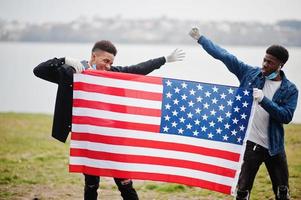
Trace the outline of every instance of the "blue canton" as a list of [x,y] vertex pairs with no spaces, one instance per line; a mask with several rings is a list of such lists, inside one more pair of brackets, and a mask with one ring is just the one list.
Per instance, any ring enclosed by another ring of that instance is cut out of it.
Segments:
[[165,79],[163,81],[163,94],[161,118],[160,132],[166,134],[180,135],[224,142],[238,144],[242,145],[247,129],[253,101],[252,91],[240,88],[228,86],[203,83],[173,79]]

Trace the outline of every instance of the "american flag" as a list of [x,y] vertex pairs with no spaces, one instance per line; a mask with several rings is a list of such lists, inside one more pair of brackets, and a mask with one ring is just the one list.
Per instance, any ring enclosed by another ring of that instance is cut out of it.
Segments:
[[70,147],[70,161],[69,168],[70,172],[86,173],[91,175],[171,182],[195,186],[233,195],[240,170],[241,160],[245,146],[245,139],[253,105],[252,91],[236,87],[174,79],[121,73],[94,71],[86,71],[82,74],[74,74],[72,133]]

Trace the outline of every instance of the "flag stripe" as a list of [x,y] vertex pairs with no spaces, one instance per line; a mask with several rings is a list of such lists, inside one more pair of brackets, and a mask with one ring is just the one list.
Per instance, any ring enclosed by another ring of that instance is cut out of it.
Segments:
[[153,125],[142,123],[134,123],[126,122],[115,120],[110,120],[103,118],[99,118],[83,116],[73,116],[72,118],[72,122],[75,124],[86,124],[93,125],[110,127],[123,128],[127,129],[132,130],[149,131],[158,133],[160,129],[160,125]]
[[161,111],[160,109],[142,108],[134,106],[127,106],[109,103],[102,102],[98,101],[93,101],[81,99],[74,99],[73,102],[73,107],[83,107],[96,109],[103,110],[107,110],[115,112],[126,112],[130,114],[145,115],[157,117],[160,117],[161,115]]
[[72,172],[78,172],[80,173],[84,172],[88,174],[95,174],[99,176],[106,176],[120,178],[126,178],[131,177],[134,179],[140,179],[145,180],[146,177],[151,177],[153,181],[154,180],[168,182],[174,182],[188,185],[201,187],[207,189],[216,191],[228,194],[230,194],[231,190],[231,187],[222,184],[218,184],[213,182],[207,181],[201,179],[184,177],[183,176],[171,175],[155,173],[141,172],[133,172],[118,170],[112,170],[105,168],[99,168],[89,167],[81,165],[70,165],[69,167],[69,171]]
[[240,145],[233,144],[207,140],[193,137],[184,137],[180,135],[166,134],[159,134],[146,131],[134,131],[125,129],[105,127],[101,126],[86,125],[80,124],[72,124],[72,128],[73,132],[77,133],[84,132],[93,134],[98,135],[115,136],[120,137],[133,138],[149,140],[182,144],[190,145],[207,148],[218,149],[222,151],[226,151],[238,154],[240,153]]
[[101,135],[97,135],[86,133],[79,133],[73,132],[71,140],[84,141],[88,141],[97,143],[101,143],[117,145],[123,145],[140,147],[153,148],[169,150],[173,150],[183,152],[193,153],[207,156],[220,158],[225,159],[232,161],[238,161],[239,159],[239,155],[234,153],[229,152],[216,149],[208,148],[201,147],[183,144],[179,144],[171,142],[164,142],[152,140],[147,140],[132,138],[117,137]]
[[155,84],[162,85],[162,78],[158,77],[146,76],[142,76],[137,74],[133,74],[123,73],[122,74],[114,72],[105,72],[105,74],[101,73],[100,73],[97,71],[91,71],[87,70],[89,71],[85,71],[81,74],[96,76],[97,77],[104,77],[119,80],[135,81],[138,82]]
[[223,159],[222,158],[206,156],[199,153],[182,152],[175,150],[171,150],[151,148],[135,146],[115,145],[111,144],[99,143],[84,141],[80,141],[72,140],[72,143],[70,145],[72,148],[83,149],[98,151],[100,150],[104,152],[115,153],[119,153],[125,155],[140,155],[147,156],[149,155],[157,157],[167,157],[175,159],[181,159],[189,161],[208,163],[208,164],[227,168],[231,169],[235,169],[237,166],[237,162],[232,161]]
[[234,178],[235,174],[235,170],[229,169],[228,168],[211,165],[205,163],[189,161],[178,159],[164,158],[151,156],[131,155],[125,155],[113,153],[104,152],[100,151],[95,151],[84,149],[76,149],[74,148],[70,150],[70,156],[75,157],[85,157],[102,160],[108,160],[122,162],[139,163],[150,164],[170,166],[185,168],[189,169],[189,168],[197,170],[204,171],[210,173],[214,173],[225,176]]
[[98,101],[101,99],[102,102],[110,103],[114,104],[118,104],[128,106],[134,106],[143,108],[160,109],[161,109],[161,104],[163,104],[159,101],[157,101],[142,99],[138,101],[134,98],[124,97],[115,96],[104,94],[87,92],[75,90],[74,92],[73,90],[73,98],[76,99],[83,99],[93,101]]
[[127,97],[152,100],[158,101],[161,101],[162,99],[162,94],[157,92],[145,92],[145,91],[129,89],[112,87],[100,85],[86,83],[80,82],[75,82],[73,88],[74,86],[74,90],[79,90],[88,92],[92,92],[106,94],[110,95]]
[[168,174],[188,177],[191,178],[197,178],[208,181],[212,181],[221,184],[227,185],[231,185],[233,178],[231,178],[215,174],[205,172],[196,170],[177,167],[173,167],[160,165],[156,165],[132,163],[126,163],[113,161],[101,160],[92,159],[84,157],[70,157],[70,164],[73,165],[82,165],[82,163],[86,163],[86,166],[92,167],[107,168],[118,170],[124,170],[132,172],[146,172],[153,173]]
[[106,118],[107,120],[122,121],[128,123],[143,123],[147,122],[148,124],[155,125],[160,125],[161,119],[160,117],[155,117],[151,116],[131,114],[125,113],[114,112],[105,110],[101,110],[88,108],[84,108],[74,107],[73,110],[73,115],[76,116],[88,116],[96,118]]
[[84,82],[88,84],[92,84],[96,85],[112,87],[119,88],[129,89],[138,90],[146,92],[162,93],[163,89],[162,81],[161,79],[161,84],[144,82],[143,80],[148,80],[144,78],[140,80],[142,81],[137,82],[136,80],[130,80],[114,79],[107,77],[101,77],[86,75],[82,74],[78,74],[78,76],[74,77],[74,83],[80,82]]

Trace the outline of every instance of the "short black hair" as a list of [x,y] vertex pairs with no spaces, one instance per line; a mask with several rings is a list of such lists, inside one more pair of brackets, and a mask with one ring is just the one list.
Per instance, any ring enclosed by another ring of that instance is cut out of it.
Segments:
[[282,46],[278,45],[271,45],[271,46],[267,48],[266,53],[271,55],[275,57],[280,60],[283,64],[284,65],[287,61],[289,57],[289,53],[288,53],[287,49]]
[[115,57],[117,53],[117,50],[113,43],[107,40],[103,40],[96,42],[93,47],[91,52],[94,52],[98,50],[100,50],[113,54]]

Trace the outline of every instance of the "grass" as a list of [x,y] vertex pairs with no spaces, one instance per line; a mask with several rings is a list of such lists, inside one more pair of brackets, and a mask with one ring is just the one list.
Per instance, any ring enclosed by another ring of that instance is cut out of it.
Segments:
[[[69,145],[61,143],[53,139],[50,135],[52,123],[52,117],[48,115],[34,114],[0,113],[0,199],[83,199],[83,176],[80,174],[68,173],[68,166]],[[137,189],[140,199],[164,200],[169,199],[177,200],[184,199],[190,200],[203,199],[222,199],[229,200],[234,198],[231,196],[209,191],[204,189],[176,184],[148,181],[134,181],[135,187]],[[285,126],[286,132],[286,149],[289,165],[290,179],[290,187],[292,199],[301,199],[301,125],[292,125]],[[274,196],[272,192],[270,179],[264,165],[262,165],[255,181],[251,196],[251,200],[268,199],[273,199]],[[101,178],[101,199],[121,199],[114,183],[111,178]]]

